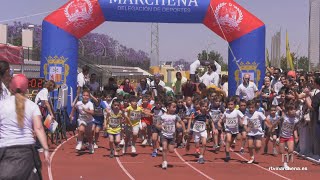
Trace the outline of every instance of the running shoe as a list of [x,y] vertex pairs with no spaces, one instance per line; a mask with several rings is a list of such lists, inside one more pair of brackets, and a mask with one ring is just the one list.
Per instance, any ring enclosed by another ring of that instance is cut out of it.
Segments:
[[131,152],[135,154],[136,153],[136,149],[135,146],[131,146]]
[[94,144],[94,149],[98,149],[99,148],[97,144],[95,142]]
[[159,150],[161,153],[163,150],[163,149],[160,145]]
[[126,143],[125,142],[123,138],[119,144],[121,146],[122,146]]
[[151,156],[153,157],[157,157],[157,152],[153,151],[155,152],[152,152]]
[[163,161],[162,165],[162,169],[167,169],[167,161]]
[[244,154],[245,152],[244,153],[244,148],[242,146],[240,149],[240,154]]
[[205,162],[204,158],[199,158],[197,162],[200,164],[204,164]]
[[231,156],[226,156],[225,161],[225,162],[229,162],[231,158],[229,157]]
[[274,156],[278,155],[278,153],[275,147],[273,150],[273,154]]
[[78,142],[75,149],[79,151],[82,149],[82,142]]
[[109,157],[112,158],[114,157],[114,150],[111,150]]
[[252,158],[246,163],[251,164],[255,161],[254,157],[250,157]]
[[144,139],[142,143],[143,146],[146,146],[148,142],[147,139]]
[[284,163],[284,166],[283,166],[285,170],[290,170],[290,168],[287,163]]
[[90,154],[94,154],[94,149],[93,144],[89,144],[88,146],[89,152]]

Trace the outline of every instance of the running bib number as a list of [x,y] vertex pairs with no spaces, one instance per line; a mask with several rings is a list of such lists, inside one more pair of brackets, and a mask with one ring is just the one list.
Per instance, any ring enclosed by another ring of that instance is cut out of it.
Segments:
[[163,131],[169,134],[171,134],[175,133],[175,125],[173,124],[164,124],[163,127]]
[[120,124],[120,118],[110,118],[109,126],[112,128],[118,127]]
[[130,120],[133,121],[140,120],[141,118],[141,112],[137,112],[133,111],[130,113]]
[[193,130],[199,132],[205,131],[206,125],[206,123],[202,121],[196,121],[193,127]]
[[236,128],[238,125],[237,119],[229,118],[227,119],[226,120],[226,126],[232,128]]

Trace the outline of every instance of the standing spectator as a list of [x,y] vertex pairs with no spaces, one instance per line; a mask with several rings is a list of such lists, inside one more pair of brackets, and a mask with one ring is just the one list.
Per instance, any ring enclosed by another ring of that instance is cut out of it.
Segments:
[[43,89],[40,90],[38,94],[37,94],[35,98],[35,102],[39,107],[43,117],[45,118],[48,112],[54,119],[54,111],[50,100],[50,96],[49,92],[52,92],[55,88],[56,85],[54,81],[53,80],[49,80],[51,81],[46,82]]
[[100,91],[100,87],[98,82],[96,81],[97,75],[94,73],[92,73],[90,77],[90,80],[88,86],[92,94],[94,92]]
[[258,89],[255,83],[251,82],[250,79],[250,75],[248,74],[244,74],[243,81],[238,87],[236,91],[236,95],[240,96],[241,99],[245,99],[246,101],[251,100],[257,96],[258,94]]
[[6,78],[7,80],[9,76],[10,78],[10,67],[8,62],[4,61],[0,61],[0,101],[8,97],[10,97],[11,93],[10,92],[6,86],[4,82],[5,82]]
[[271,82],[271,89],[272,87],[277,95],[278,93],[283,86],[280,76],[280,70],[279,68],[275,68],[273,71],[273,77],[274,77]]
[[86,65],[82,67],[82,72],[78,74],[77,79],[77,95],[79,98],[81,91],[82,93],[83,88],[88,84],[89,78],[88,79],[89,70],[90,70],[88,66]]
[[183,84],[181,90],[182,88],[182,93],[184,97],[193,97],[193,96],[197,91],[197,85],[190,80],[187,80],[187,82]]
[[0,102],[0,152],[1,156],[0,165],[1,172],[0,175],[0,179],[36,179],[34,180],[42,179],[41,170],[41,161],[38,153],[34,147],[35,140],[34,139],[34,134],[35,134],[44,148],[45,161],[50,165],[50,158],[48,146],[45,133],[42,124],[40,111],[37,105],[33,102],[25,97],[25,93],[27,92],[28,84],[28,80],[24,75],[20,74],[13,78],[10,84],[10,88],[13,94],[13,95]]
[[165,88],[165,84],[160,78],[160,74],[155,74],[154,76],[154,80],[150,83],[150,87],[153,91],[152,92],[153,97],[155,97],[159,95],[160,93],[164,93],[165,91],[164,86]]
[[118,87],[117,83],[114,77],[110,77],[108,81],[108,84],[104,86],[104,91],[109,93],[112,94],[112,97],[115,97]]
[[134,87],[133,86],[130,82],[130,79],[128,78],[126,78],[120,86],[120,89],[124,90],[123,91],[132,95],[135,95]]
[[181,93],[182,91],[182,84],[186,82],[187,80],[186,78],[182,76],[181,72],[177,72],[176,74],[176,78],[173,82],[172,87],[174,91],[174,92],[176,95]]
[[222,75],[221,82],[221,88],[225,93],[226,97],[228,97],[228,75]]
[[204,83],[206,86],[215,85],[217,87],[219,87],[219,75],[215,72],[216,70],[216,66],[213,64],[211,64],[207,66],[207,72],[201,77],[200,78],[200,82]]
[[148,90],[149,92],[149,84],[147,82],[146,78],[141,78],[140,81],[141,82],[137,85],[136,90],[138,96],[144,95]]

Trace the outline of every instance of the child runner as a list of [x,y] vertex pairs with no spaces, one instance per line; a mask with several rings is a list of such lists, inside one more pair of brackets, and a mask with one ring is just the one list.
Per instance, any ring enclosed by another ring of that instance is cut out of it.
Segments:
[[248,145],[250,157],[250,160],[246,163],[251,164],[255,161],[255,160],[253,152],[254,148],[257,154],[259,152],[261,148],[261,142],[262,136],[264,133],[261,125],[264,123],[269,127],[271,127],[270,121],[268,120],[262,112],[256,111],[257,106],[255,101],[250,99],[247,103],[248,111],[245,116],[244,124],[248,135]]
[[157,127],[162,130],[161,131],[161,141],[163,149],[162,160],[163,158],[162,168],[165,169],[167,168],[167,154],[168,150],[172,153],[174,149],[175,143],[175,138],[176,126],[178,122],[183,128],[184,132],[186,132],[184,123],[183,122],[178,115],[175,114],[176,110],[176,103],[173,101],[168,101],[166,106],[167,108],[167,113],[163,114],[161,117],[160,122],[158,122]]
[[[291,159],[292,161],[293,156],[292,151],[293,153],[294,146],[294,142],[293,133],[296,125],[299,121],[299,119],[296,114],[296,108],[294,104],[291,103],[286,106],[286,112],[280,120],[281,125],[280,134],[280,143],[279,148],[280,146],[280,152],[282,155],[282,159],[284,162],[284,167],[285,169],[289,169],[289,168],[288,164]],[[287,144],[288,149],[286,153],[285,151],[285,144]]]
[[127,119],[130,120],[130,124],[131,126],[126,128],[126,131],[125,144],[123,148],[123,152],[125,155],[127,148],[128,144],[131,136],[132,136],[131,148],[131,152],[134,153],[136,153],[136,148],[135,146],[139,131],[140,127],[139,125],[141,120],[141,117],[143,110],[141,107],[137,106],[137,99],[135,96],[131,96],[133,97],[130,97],[130,106],[126,108],[127,115],[126,116]]
[[78,141],[76,146],[76,150],[80,151],[82,147],[84,134],[85,134],[88,140],[89,144],[88,149],[89,147],[89,153],[92,154],[94,153],[94,150],[92,142],[93,140],[92,132],[93,118],[94,110],[93,103],[89,101],[90,96],[90,92],[88,89],[84,89],[82,93],[82,101],[78,101],[72,109],[70,116],[70,120],[72,121],[74,117],[74,113],[76,109],[79,113],[78,122],[79,127],[78,128],[79,132],[78,137]]
[[[185,105],[186,109],[186,115],[185,119],[187,120],[186,128],[190,130],[192,127],[191,122],[192,124],[191,119],[193,116],[195,112],[195,110],[192,100],[192,98],[187,96],[186,98],[185,96],[186,107]],[[187,153],[190,149],[190,142],[192,138],[192,131],[190,131],[188,132],[190,133],[185,135],[186,147],[186,148]]]
[[[116,154],[117,156],[120,149],[118,146],[119,142],[120,144],[121,123],[123,119],[125,119],[124,113],[120,110],[120,103],[116,100],[114,100],[112,104],[111,109],[107,114],[106,120],[104,124],[104,126],[107,130],[108,135],[109,133],[109,138],[110,156],[108,157],[113,158]],[[116,153],[114,150],[116,146]],[[130,122],[127,123],[130,124]]]
[[269,140],[271,140],[273,145],[273,155],[275,155],[275,157],[278,153],[276,149],[276,139],[278,138],[279,134],[279,130],[278,126],[280,118],[280,117],[276,111],[276,108],[278,108],[274,105],[272,105],[270,109],[270,116],[269,114],[267,118],[271,121],[272,127],[267,129],[266,133],[267,133],[265,141],[265,145],[264,152],[266,155],[268,151],[268,146]]
[[93,119],[94,117],[92,128],[92,130],[94,134],[94,148],[97,149],[98,147],[97,143],[98,141],[100,131],[103,127],[104,121],[105,121],[104,114],[107,110],[107,106],[106,105],[102,100],[102,96],[101,92],[97,91],[99,92],[94,92],[94,96],[90,96],[93,101],[94,108],[94,112]]
[[148,95],[143,95],[142,97],[142,101],[141,108],[143,108],[143,111],[141,119],[141,135],[143,135],[144,139],[142,143],[144,146],[148,144],[148,142],[151,146],[151,132],[152,116],[152,112],[151,114],[152,105],[148,102],[150,102],[150,96]]
[[213,130],[213,136],[214,146],[213,144],[214,151],[218,151],[220,147],[219,145],[220,139],[222,132],[221,128],[218,127],[218,122],[221,118],[224,112],[224,108],[222,105],[222,96],[218,95],[216,96],[214,96],[211,103],[209,113],[211,121],[214,125],[215,128]]
[[[245,130],[244,126],[239,125],[239,130],[238,139],[241,139],[241,144],[240,153],[243,154],[244,154],[244,148],[246,144],[247,136],[247,132]],[[239,111],[241,111],[244,115],[246,114],[248,110],[247,109],[247,103],[245,99],[241,99],[240,102],[239,107]]]
[[[188,123],[187,119],[185,118],[186,114],[186,108],[184,104],[184,100],[182,96],[177,96],[177,103],[176,112],[175,112],[181,119],[185,124],[185,128]],[[184,146],[183,141],[182,143],[183,137],[183,132],[182,125],[181,127],[178,123],[177,128],[177,147],[179,148],[183,148]]]
[[[194,137],[194,141],[196,144],[196,148],[199,148],[199,141],[201,140],[202,145],[198,161],[197,162],[201,164],[204,164],[204,154],[206,146],[207,137],[207,133],[206,126],[209,122],[209,115],[207,114],[208,108],[208,103],[206,100],[202,100],[201,102],[200,100],[200,112],[196,112],[194,115],[193,122],[194,122],[193,129],[192,129]],[[215,131],[215,127],[212,121],[211,122],[211,126]]]
[[157,98],[154,105],[156,105],[152,108],[151,112],[153,115],[153,123],[151,127],[152,135],[152,139],[153,151],[151,155],[152,157],[156,157],[157,155],[157,150],[159,146],[158,138],[160,135],[161,131],[162,130],[156,127],[158,126],[156,126],[160,121],[162,115],[166,112],[165,108],[161,107],[163,106],[163,104],[161,100]]
[[239,131],[238,127],[243,123],[243,119],[244,115],[238,110],[235,109],[235,105],[236,99],[233,97],[229,99],[227,103],[228,108],[221,118],[218,123],[219,127],[221,127],[221,123],[224,123],[224,125],[226,136],[226,145],[225,147],[226,157],[225,161],[228,162],[230,159],[230,148],[231,144],[237,136],[237,135],[239,132]]

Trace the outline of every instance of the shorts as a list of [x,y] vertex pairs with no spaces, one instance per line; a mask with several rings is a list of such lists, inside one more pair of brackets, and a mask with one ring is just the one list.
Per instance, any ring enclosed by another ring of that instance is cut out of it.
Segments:
[[139,124],[137,125],[132,127],[128,125],[126,127],[126,135],[130,135],[129,136],[132,134],[136,134],[136,136],[139,132],[140,127]]
[[270,136],[268,137],[274,136],[274,135],[278,137],[279,135],[279,131],[280,133],[279,129],[276,129],[272,132],[269,131],[269,128],[266,128],[265,131],[265,136]]
[[239,124],[238,130],[239,128],[239,133],[241,133],[245,131],[245,130],[244,126],[240,126]]
[[290,138],[288,138],[280,137],[280,143],[286,143],[284,142],[294,141],[294,139],[292,135]]
[[233,134],[229,131],[225,131],[228,135],[228,133],[231,134],[232,138],[236,138],[238,134],[239,133]]
[[161,132],[162,131],[158,129],[155,125],[151,125],[151,132],[153,133],[157,133],[159,136]]
[[84,125],[85,127],[85,135],[90,135],[88,136],[92,135],[92,128],[93,122],[92,121],[88,122],[81,120],[78,119],[78,125],[81,126],[79,125]]
[[93,121],[92,120],[93,124],[102,129],[103,127],[103,122],[98,121],[94,120]]
[[113,136],[114,139],[118,138],[116,137],[121,135],[119,134],[121,133],[113,134],[112,134],[108,133],[109,138],[111,136]]
[[262,139],[262,135],[257,135],[253,136],[247,135],[248,140],[249,139],[252,139],[253,141],[257,140],[261,140]]
[[207,131],[203,131],[201,132],[193,132],[194,140],[195,143],[199,142],[201,139],[202,138],[207,138]]
[[160,137],[161,144],[162,143],[165,141],[168,141],[166,142],[170,145],[175,145],[175,138],[168,138],[162,135]]

